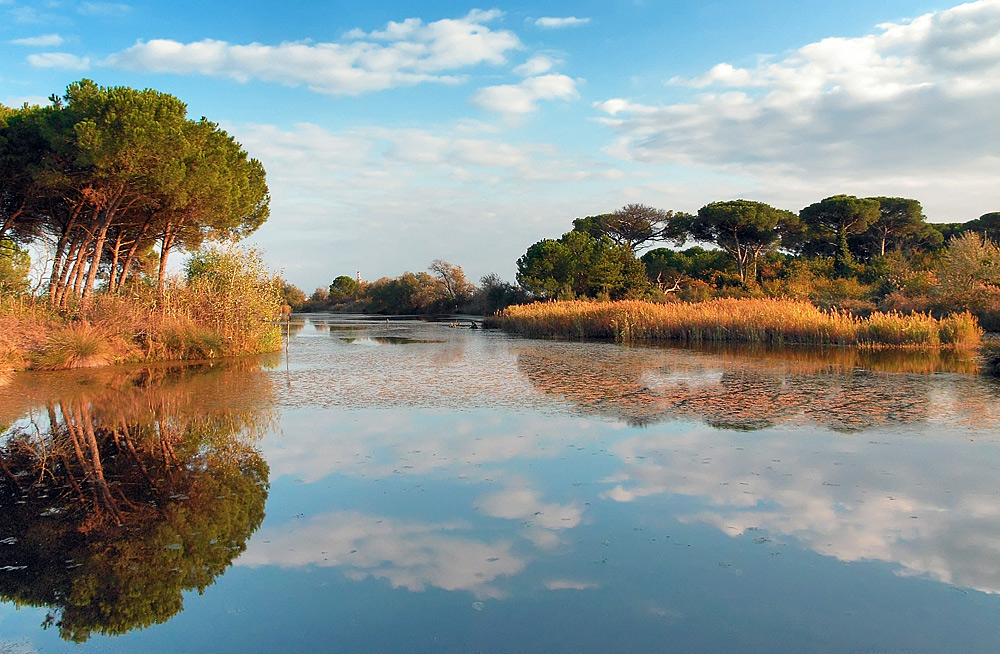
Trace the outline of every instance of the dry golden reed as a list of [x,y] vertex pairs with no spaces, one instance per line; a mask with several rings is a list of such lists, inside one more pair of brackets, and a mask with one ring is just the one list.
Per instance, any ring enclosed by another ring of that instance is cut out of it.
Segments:
[[528,336],[611,339],[622,342],[664,341],[701,342],[744,342],[776,345],[802,344],[880,347],[976,347],[983,333],[974,317],[967,312],[937,319],[924,314],[876,313],[863,319],[846,312],[825,311],[808,302],[788,300],[724,298],[704,302],[659,304],[640,301],[599,302],[589,301],[551,302],[507,307],[497,318],[497,325],[508,332]]

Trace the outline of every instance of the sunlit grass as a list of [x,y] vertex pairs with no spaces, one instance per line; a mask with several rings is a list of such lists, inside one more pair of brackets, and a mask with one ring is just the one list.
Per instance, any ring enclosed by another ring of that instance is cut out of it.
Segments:
[[883,347],[934,347],[938,346],[975,347],[980,343],[982,332],[973,316],[967,312],[939,319],[924,314],[876,313],[863,319],[846,312],[825,311],[808,302],[771,299],[732,299],[728,298],[696,303],[676,303],[660,304],[638,301],[602,302],[582,301],[538,303],[508,307],[496,318],[496,324],[506,331],[526,336],[611,339],[622,342],[665,341],[700,342],[741,342],[777,345],[800,344]]

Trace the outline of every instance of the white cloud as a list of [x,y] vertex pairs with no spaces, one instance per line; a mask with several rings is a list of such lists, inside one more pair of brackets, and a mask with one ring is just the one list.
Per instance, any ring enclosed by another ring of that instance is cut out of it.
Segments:
[[583,511],[575,502],[569,505],[560,505],[556,503],[544,503],[539,493],[522,481],[509,484],[504,490],[485,495],[477,500],[476,507],[485,514],[493,517],[521,521],[525,528],[525,535],[537,545],[541,547],[553,547],[559,543],[557,531],[574,528],[581,523]]
[[[456,127],[446,125],[419,129],[360,128],[338,131],[305,124],[286,129],[265,125],[229,125],[225,126],[267,170],[272,199],[270,220],[252,238],[265,249],[269,264],[285,271],[292,282],[312,290],[318,282],[361,268],[366,279],[424,269],[432,258],[442,258],[464,266],[471,280],[492,271],[512,280],[514,263],[530,244],[548,235],[565,232],[566,216],[585,215],[594,203],[615,207],[620,199],[604,200],[604,194],[620,186],[621,172],[582,153],[566,152],[543,142],[510,142],[478,124],[463,122]],[[331,276],[330,245],[336,243],[340,270]],[[442,225],[447,225],[448,239],[440,239]]]
[[317,92],[335,95],[352,95],[427,82],[454,83],[462,80],[451,73],[482,64],[503,64],[509,52],[520,47],[520,41],[512,32],[491,30],[486,23],[498,17],[498,12],[473,11],[463,18],[441,20],[429,23],[413,18],[399,23],[390,22],[384,30],[367,33],[355,30],[346,35],[347,43],[323,43],[288,42],[273,46],[256,43],[241,45],[209,39],[187,44],[162,38],[143,42],[107,58],[105,65],[142,72],[197,74],[231,78],[241,82],[256,80],[281,83],[293,86],[302,84]]
[[100,2],[84,2],[77,9],[78,13],[85,16],[118,17],[129,13],[133,9],[129,5],[122,3]]
[[593,106],[598,110],[613,116],[619,113],[625,113],[633,115],[637,115],[654,113],[658,110],[654,107],[638,104],[619,98],[615,98],[602,102],[595,102]]
[[[684,102],[653,107],[618,98],[594,105],[615,119],[602,119],[620,134],[608,153],[641,163],[694,165],[746,176],[764,192],[791,198],[785,188],[803,183],[815,202],[817,192],[867,192],[890,194],[910,189],[937,206],[976,206],[996,202],[992,184],[1000,170],[995,144],[1000,142],[1000,125],[996,109],[1000,100],[1000,1],[985,0],[918,17],[907,23],[881,25],[878,33],[857,38],[828,38],[778,57],[764,57],[754,66],[742,68],[723,62],[694,79],[670,79],[670,85],[704,90]],[[973,190],[973,197],[947,199],[954,184]]]
[[535,25],[544,29],[558,29],[572,27],[576,27],[590,23],[590,18],[564,17],[542,17],[534,21]]
[[486,87],[476,92],[470,99],[473,104],[488,111],[509,115],[521,115],[537,111],[539,100],[570,100],[578,97],[575,80],[567,76],[558,74],[551,74],[531,77],[515,85],[502,85]]
[[30,37],[11,40],[10,43],[16,45],[39,47],[52,47],[62,45],[64,40],[59,34],[48,34],[35,37]]
[[66,70],[83,71],[90,69],[90,60],[86,57],[80,57],[74,54],[58,52],[45,53],[29,55],[27,59],[30,65],[36,68],[53,68]]
[[558,62],[552,57],[545,55],[536,55],[524,63],[514,68],[513,73],[526,77],[541,75],[550,72]]

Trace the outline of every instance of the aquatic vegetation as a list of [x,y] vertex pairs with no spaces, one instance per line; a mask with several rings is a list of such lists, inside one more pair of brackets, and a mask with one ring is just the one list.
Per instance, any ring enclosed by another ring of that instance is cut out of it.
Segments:
[[939,346],[976,347],[983,333],[973,316],[967,312],[939,319],[924,314],[876,313],[864,318],[842,311],[825,311],[808,302],[760,298],[743,299],[727,298],[695,303],[654,303],[639,301],[600,302],[584,301],[538,303],[508,307],[492,323],[506,331],[526,336],[609,339],[621,342],[665,341],[700,342],[734,342],[882,347],[935,347]]

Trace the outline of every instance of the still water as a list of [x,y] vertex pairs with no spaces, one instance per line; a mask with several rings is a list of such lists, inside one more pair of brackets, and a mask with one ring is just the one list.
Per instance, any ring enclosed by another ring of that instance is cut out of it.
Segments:
[[975,375],[975,362],[948,355],[718,349],[712,351],[526,340],[448,325],[314,315],[293,320],[287,355],[210,365],[17,375],[0,380],[0,652],[996,652],[1000,634],[1000,382]]

